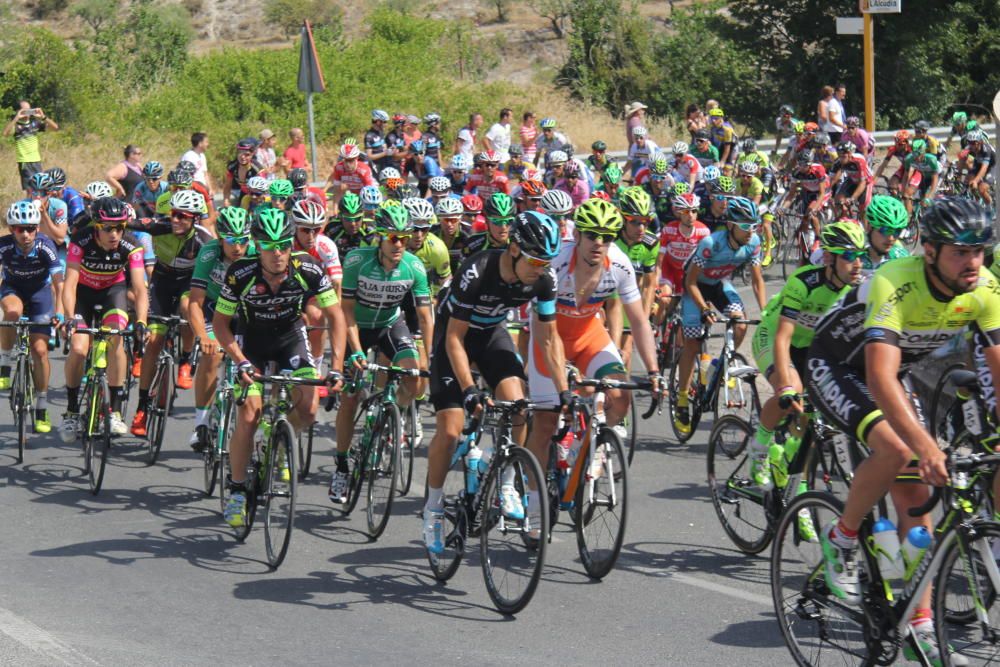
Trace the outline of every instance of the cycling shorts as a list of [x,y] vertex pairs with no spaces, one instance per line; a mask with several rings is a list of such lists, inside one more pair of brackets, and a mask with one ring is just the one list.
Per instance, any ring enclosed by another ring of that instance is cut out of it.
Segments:
[[[625,375],[626,371],[622,359],[601,320],[593,319],[578,337],[572,338],[561,336],[567,362],[572,364],[581,371],[585,377],[599,379],[615,374]],[[559,397],[555,385],[542,357],[542,352],[537,342],[537,337],[533,336],[529,348],[528,379],[529,394],[534,402],[545,407],[553,407],[559,404]]]
[[[721,313],[731,316],[736,313],[745,313],[744,305],[738,293],[729,281],[721,281],[715,284],[706,284],[698,281],[698,287],[705,302],[714,307]],[[681,300],[681,312],[683,332],[687,338],[699,339],[705,336],[701,310],[689,293],[684,293]]]
[[[765,379],[769,379],[774,369],[773,340],[773,333],[768,326],[758,325],[752,339],[752,352],[757,368],[763,370]],[[789,350],[792,367],[796,370],[801,380],[804,376],[808,348],[800,348],[790,346]]]
[[30,320],[35,326],[30,327],[30,333],[48,335],[50,330],[50,323],[54,315],[54,306],[51,283],[47,282],[40,287],[36,287],[24,285],[13,285],[6,283],[0,285],[0,300],[14,294],[21,302],[23,307],[22,314]]
[[669,285],[671,289],[672,294],[683,294],[684,290],[684,272],[683,267],[668,267],[662,269],[659,281],[659,285]]
[[[300,325],[277,334],[269,330],[256,332],[249,330],[243,334],[241,346],[242,352],[258,371],[266,373],[270,363],[275,363],[275,371],[292,370],[292,377],[305,378],[318,378],[317,365],[311,354],[307,339],[305,325]],[[248,391],[248,395],[257,396],[262,395],[263,386],[256,382]]]
[[[834,197],[841,197],[850,198],[853,194],[857,187],[858,183],[851,182],[850,179],[846,179],[837,185],[834,191]],[[872,195],[873,187],[872,183],[868,183],[865,188],[859,200],[862,210],[867,206],[870,201]]]
[[[523,365],[518,356],[512,340],[504,325],[499,325],[484,331],[468,331],[464,341],[464,345],[470,364],[476,366],[489,387],[495,390],[496,386],[509,377],[516,377],[526,381]],[[436,341],[432,355],[430,371],[431,375],[430,384],[431,400],[435,411],[463,407],[463,387],[460,387],[453,370],[445,346],[446,338],[443,331],[441,336],[435,335]]]
[[359,333],[362,349],[367,350],[374,347],[394,364],[404,359],[419,359],[419,354],[415,342],[406,323],[403,318],[399,318],[391,326],[376,329],[359,327]]
[[[189,293],[191,275],[187,274],[176,276],[161,273],[155,270],[149,286],[149,314],[164,317],[169,317],[178,313],[181,299]],[[166,325],[159,323],[152,323],[149,327],[150,332],[154,334],[162,334],[166,332]]]
[[[76,290],[75,318],[82,321],[86,326],[91,327],[103,325],[115,329],[125,329],[128,324],[127,288],[125,282],[119,282],[102,289],[94,289],[78,283]],[[95,309],[99,304],[102,309],[102,317],[101,322],[94,322]]]

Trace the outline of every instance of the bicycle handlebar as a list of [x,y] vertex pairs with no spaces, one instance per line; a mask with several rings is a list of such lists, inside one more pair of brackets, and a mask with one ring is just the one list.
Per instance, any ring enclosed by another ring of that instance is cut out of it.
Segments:
[[[251,375],[254,383],[267,384],[313,386],[317,387],[326,385],[326,380],[321,378],[304,378],[285,375],[262,375],[255,372]],[[236,405],[241,406],[244,404],[249,390],[252,385],[245,385],[240,392],[240,394],[235,401]]]
[[[1000,464],[1000,454],[973,454],[966,457],[949,457],[949,467],[956,471],[967,472],[986,467],[995,467]],[[931,497],[922,505],[908,510],[908,514],[912,517],[917,517],[926,514],[932,510],[942,498],[944,487],[934,487]]]

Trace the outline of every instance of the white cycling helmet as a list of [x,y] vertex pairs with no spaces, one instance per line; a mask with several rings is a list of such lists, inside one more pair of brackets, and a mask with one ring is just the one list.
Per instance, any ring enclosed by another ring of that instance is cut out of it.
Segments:
[[429,227],[434,219],[434,208],[427,200],[419,197],[407,197],[402,202],[403,206],[408,212],[412,223],[417,227]]
[[291,217],[296,226],[307,228],[315,228],[323,226],[326,222],[327,218],[325,208],[317,202],[309,199],[299,199],[294,205],[291,211]]
[[114,192],[111,186],[104,181],[94,181],[87,185],[84,192],[85,196],[92,200],[95,200],[104,197],[114,197]]
[[464,208],[460,200],[455,197],[447,197],[437,202],[435,209],[436,216],[445,217],[456,217],[464,214]]
[[752,176],[757,174],[759,170],[759,167],[757,163],[752,161],[745,161],[738,164],[738,172],[747,174]]
[[568,215],[573,207],[573,203],[568,193],[561,190],[548,190],[541,198],[540,203],[544,212],[550,215]]
[[390,167],[385,167],[379,174],[379,181],[381,182],[386,180],[390,178],[401,178],[401,174],[396,168]]
[[384,199],[380,190],[377,186],[372,185],[370,186],[364,186],[361,190],[360,196],[363,208],[370,210],[375,210],[382,204]]
[[451,182],[447,177],[439,176],[430,178],[428,185],[431,192],[437,194],[448,192],[451,188]]
[[549,153],[546,159],[546,163],[550,166],[555,166],[561,164],[565,164],[569,158],[565,151],[557,150]]
[[40,202],[27,199],[13,202],[7,211],[6,218],[8,226],[36,226],[40,225],[41,217],[39,207]]
[[689,148],[688,143],[682,141],[678,141],[673,145],[672,150],[673,155],[682,155],[688,152]]
[[176,210],[196,214],[203,214],[207,211],[205,200],[202,194],[193,190],[181,190],[176,192],[171,196],[170,203],[171,210]]
[[468,158],[461,154],[453,156],[451,160],[450,169],[454,171],[468,171],[470,167]]
[[269,188],[269,184],[267,180],[260,176],[255,176],[248,179],[246,182],[247,189],[253,194],[258,194],[258,195],[267,193]]
[[360,150],[356,144],[346,143],[339,148],[339,155],[341,159],[352,159],[359,158],[360,154]]
[[636,126],[632,132],[634,138],[643,137],[647,136],[647,129],[643,126]]
[[371,117],[372,121],[381,121],[386,122],[390,119],[388,113],[380,109],[376,109],[372,111]]

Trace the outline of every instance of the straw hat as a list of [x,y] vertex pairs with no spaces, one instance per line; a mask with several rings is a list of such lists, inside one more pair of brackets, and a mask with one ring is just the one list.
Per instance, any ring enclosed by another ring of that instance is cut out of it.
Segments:
[[625,115],[629,116],[640,110],[647,109],[647,105],[637,101],[625,105]]

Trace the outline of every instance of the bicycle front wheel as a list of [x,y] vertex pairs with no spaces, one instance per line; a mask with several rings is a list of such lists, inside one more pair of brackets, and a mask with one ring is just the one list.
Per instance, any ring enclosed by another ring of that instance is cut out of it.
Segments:
[[627,435],[624,444],[627,451],[627,462],[629,467],[633,461],[638,434],[638,409],[636,403],[636,394],[633,392],[630,398],[630,411],[625,423]]
[[[545,479],[537,459],[526,448],[511,446],[505,450],[497,449],[489,472],[484,482],[480,534],[480,549],[482,569],[487,590],[495,606],[503,613],[514,614],[524,608],[530,601],[537,587],[544,563],[549,527],[548,497],[545,488]],[[500,488],[512,485],[513,491],[521,500],[522,509],[504,512]]]
[[32,381],[29,364],[25,356],[18,359],[12,376],[11,395],[11,408],[16,424],[18,451],[16,463],[23,463],[27,437],[27,424],[32,406],[27,394],[27,390]]
[[[797,665],[819,667],[823,665],[870,665],[865,639],[866,625],[864,613],[860,607],[848,605],[834,596],[826,584],[824,574],[825,563],[821,545],[802,536],[799,516],[807,517],[818,530],[826,530],[843,512],[843,502],[829,494],[809,492],[797,497],[783,514],[775,532],[770,567],[772,599],[782,635]],[[859,567],[865,566],[859,550]]]
[[381,422],[377,429],[367,469],[367,499],[366,516],[369,537],[376,540],[385,529],[391,512],[397,480],[396,470],[401,432],[399,408],[394,404],[383,405],[381,416]]
[[[675,437],[679,443],[683,444],[689,440],[697,427],[696,414],[699,410],[697,397],[689,399],[689,428],[686,430],[678,428],[675,418],[678,406],[680,387],[680,365],[679,360],[680,354],[678,350],[676,362],[669,367],[668,388],[668,400],[670,411],[669,421]],[[668,350],[681,349],[681,327],[678,323],[672,328],[667,344]],[[696,357],[691,380],[692,384],[698,381],[699,369],[699,361]]]
[[[435,579],[441,582],[446,582],[454,575],[460,565],[466,544],[467,530],[467,516],[463,501],[459,496],[466,484],[464,459],[458,458],[448,470],[443,489],[444,493],[443,552],[437,555],[427,551],[428,561]],[[427,490],[425,483],[425,503]]]
[[91,494],[97,495],[101,488],[105,472],[107,457],[111,442],[110,423],[110,407],[104,383],[95,381],[88,412],[86,428],[90,432],[88,454],[89,462],[88,466],[89,472],[88,477]]
[[590,455],[588,464],[582,467],[575,497],[577,544],[584,569],[591,578],[601,579],[607,575],[615,565],[623,543],[627,522],[628,498],[628,468],[623,445],[618,435],[606,427],[596,437],[594,450]]
[[294,520],[297,478],[296,461],[297,446],[293,431],[289,423],[281,418],[273,427],[270,439],[264,490],[264,526],[267,560],[272,569],[279,567],[286,555],[290,541]]
[[419,410],[416,401],[412,401],[403,414],[403,437],[399,447],[399,455],[397,469],[397,494],[402,497],[408,494],[412,484],[415,445],[417,436],[417,423],[420,418]]
[[298,439],[298,445],[299,481],[304,481],[308,475],[310,470],[313,447],[315,426],[315,422],[309,425],[309,429],[299,434]]
[[747,373],[746,368],[753,368],[742,354],[736,353],[729,359],[726,375],[718,380],[719,386],[716,393],[714,409],[716,421],[726,414],[732,414],[752,423],[759,414],[761,405],[756,384],[757,372]]
[[707,461],[708,483],[714,507],[723,529],[736,546],[745,553],[758,554],[768,546],[772,537],[772,528],[765,508],[766,496],[759,486],[753,484],[750,473],[750,458],[748,454],[751,440],[754,435],[749,424],[735,415],[724,415],[714,424],[710,434]]
[[156,463],[161,450],[167,416],[169,409],[173,378],[173,361],[171,357],[164,356],[158,365],[150,389],[147,410],[147,464],[151,466]]

